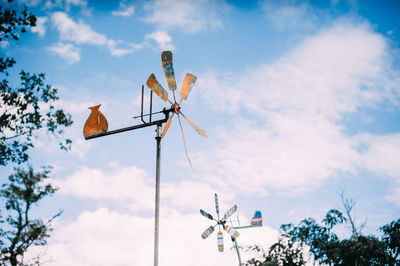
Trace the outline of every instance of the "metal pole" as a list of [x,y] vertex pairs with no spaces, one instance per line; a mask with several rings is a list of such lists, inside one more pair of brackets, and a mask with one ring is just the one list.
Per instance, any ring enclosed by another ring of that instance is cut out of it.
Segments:
[[232,239],[234,243],[235,248],[237,253],[239,262],[239,266],[240,266],[242,265],[241,260],[240,254],[237,243],[236,238],[232,238]]
[[155,222],[154,243],[154,266],[158,266],[158,259],[159,237],[159,216],[160,194],[160,160],[161,142],[161,138],[162,124],[160,123],[161,124],[157,124],[156,135],[157,146],[156,165],[156,185],[155,206]]

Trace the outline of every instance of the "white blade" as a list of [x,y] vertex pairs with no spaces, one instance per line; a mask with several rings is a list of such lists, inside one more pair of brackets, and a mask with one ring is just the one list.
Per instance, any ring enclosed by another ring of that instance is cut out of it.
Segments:
[[221,252],[225,251],[224,250],[223,237],[223,236],[222,232],[218,232],[217,237],[218,250]]
[[205,230],[202,234],[201,236],[204,240],[205,239],[215,231],[213,230],[215,230],[213,226],[211,226]]
[[232,208],[227,211],[223,217],[224,220],[225,218],[225,220],[231,216],[237,209],[237,205],[235,204]]
[[218,216],[218,220],[219,218],[219,208],[218,197],[216,193],[215,194],[215,204],[216,212]]
[[237,238],[239,236],[239,232],[234,229],[235,228],[229,227],[227,224],[226,226],[225,224],[224,229],[227,233],[231,235],[232,238]]

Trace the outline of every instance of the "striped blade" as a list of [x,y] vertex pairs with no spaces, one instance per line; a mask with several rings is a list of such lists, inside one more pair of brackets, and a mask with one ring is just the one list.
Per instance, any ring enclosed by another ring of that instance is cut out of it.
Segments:
[[213,230],[215,230],[213,226],[211,226],[205,230],[202,234],[201,236],[204,240],[205,239],[215,231]]
[[230,217],[237,209],[237,205],[234,205],[233,207],[226,212],[223,218],[224,219],[226,219]]
[[218,250],[221,252],[225,251],[224,250],[223,237],[223,236],[222,232],[218,232],[217,235]]
[[152,73],[148,79],[146,84],[154,93],[161,97],[162,100],[166,101],[168,100],[168,96],[167,92],[160,84],[157,80],[154,74]]
[[186,119],[195,131],[199,134],[205,137],[207,137],[207,133],[202,129],[197,126],[187,117],[181,112],[182,116]]
[[235,228],[229,227],[227,224],[226,226],[225,224],[224,229],[227,233],[231,235],[232,238],[237,238],[239,236],[239,232],[234,229]]
[[173,113],[169,118],[166,123],[164,127],[164,130],[163,130],[161,138],[163,139],[169,128],[171,123],[171,120],[173,116],[175,113]]
[[161,55],[162,59],[162,63],[165,74],[167,80],[168,86],[170,90],[175,91],[176,89],[176,83],[174,71],[173,66],[172,52],[170,51],[163,51]]
[[215,194],[215,204],[216,212],[218,216],[218,220],[219,218],[219,208],[218,197],[216,193]]
[[187,100],[185,99],[187,99],[190,92],[197,79],[197,77],[189,73],[188,72],[185,76],[181,89],[180,94],[181,99]]
[[214,219],[211,214],[208,213],[201,209],[200,210],[201,215],[202,215],[207,218],[211,220],[215,220]]

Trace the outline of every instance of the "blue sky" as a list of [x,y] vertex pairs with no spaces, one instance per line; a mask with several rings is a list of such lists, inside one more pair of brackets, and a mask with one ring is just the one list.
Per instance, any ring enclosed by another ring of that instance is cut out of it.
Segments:
[[[348,196],[356,199],[355,215],[359,223],[367,219],[365,233],[377,234],[378,227],[398,218],[400,211],[400,121],[399,102],[400,98],[399,45],[400,38],[399,1],[225,1],[189,0],[113,1],[59,0],[55,1],[21,0],[19,4],[28,6],[39,19],[35,29],[23,35],[19,42],[2,43],[2,53],[16,57],[15,75],[21,69],[31,72],[45,72],[48,82],[59,89],[60,106],[73,115],[74,124],[65,134],[74,140],[72,150],[68,153],[58,150],[56,141],[44,134],[34,141],[37,148],[31,153],[33,166],[53,165],[54,182],[60,189],[52,199],[44,202],[36,212],[41,215],[49,215],[61,208],[65,212],[57,221],[45,253],[54,265],[152,265],[155,156],[155,128],[148,128],[88,141],[83,140],[82,130],[89,113],[88,107],[99,103],[111,130],[140,123],[133,116],[140,114],[141,86],[153,72],[163,86],[167,87],[161,63],[161,51],[172,49],[178,88],[187,72],[195,74],[198,79],[188,99],[181,105],[185,114],[208,133],[208,138],[201,137],[183,120],[183,125],[193,168],[188,166],[177,119],[173,121],[162,143],[160,246],[160,265],[186,265],[189,259],[196,265],[233,265],[236,261],[235,253],[227,248],[223,255],[217,251],[216,235],[204,240],[199,235],[211,224],[198,213],[200,208],[213,212],[213,193],[219,193],[222,211],[238,204],[237,214],[243,224],[248,223],[254,209],[260,209],[264,217],[264,228],[242,231],[238,241],[242,246],[257,243],[266,247],[274,240],[280,225],[310,217],[321,219],[330,208],[337,208],[340,201],[338,191],[343,188]],[[153,110],[157,111],[169,105],[154,97]],[[12,172],[12,166],[0,169],[5,177]],[[225,246],[230,247],[229,238],[225,234]]]

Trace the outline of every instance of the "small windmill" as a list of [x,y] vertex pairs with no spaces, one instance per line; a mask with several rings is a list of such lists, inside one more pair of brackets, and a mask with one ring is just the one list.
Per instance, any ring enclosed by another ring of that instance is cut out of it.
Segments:
[[211,226],[204,231],[201,235],[202,238],[205,239],[214,232],[216,226],[218,225],[219,232],[217,233],[217,237],[218,249],[220,252],[224,252],[223,235],[220,227],[222,226],[223,228],[231,237],[233,239],[237,238],[239,236],[239,232],[234,229],[233,227],[229,227],[226,223],[227,223],[227,219],[237,210],[237,205],[235,205],[225,213],[221,220],[219,214],[219,208],[218,197],[216,193],[215,196],[215,206],[217,215],[217,219],[216,219],[210,214],[201,209],[200,210],[201,215],[217,223],[213,226]]
[[184,143],[185,153],[191,167],[191,162],[188,153],[183,129],[181,124],[180,115],[182,115],[188,122],[197,133],[207,138],[207,135],[205,131],[197,126],[186,116],[182,113],[180,105],[181,105],[182,101],[187,99],[189,94],[197,79],[195,75],[188,73],[186,73],[179,95],[181,96],[179,102],[176,100],[175,91],[177,88],[173,65],[172,52],[170,51],[163,51],[161,55],[163,68],[166,78],[168,84],[168,88],[172,91],[173,95],[173,102],[168,97],[168,93],[161,85],[157,80],[153,72],[151,75],[150,75],[146,83],[149,88],[163,100],[168,102],[172,105],[171,108],[173,112],[166,123],[162,133],[162,137],[163,139],[168,130],[171,124],[172,118],[175,114],[177,115]]

